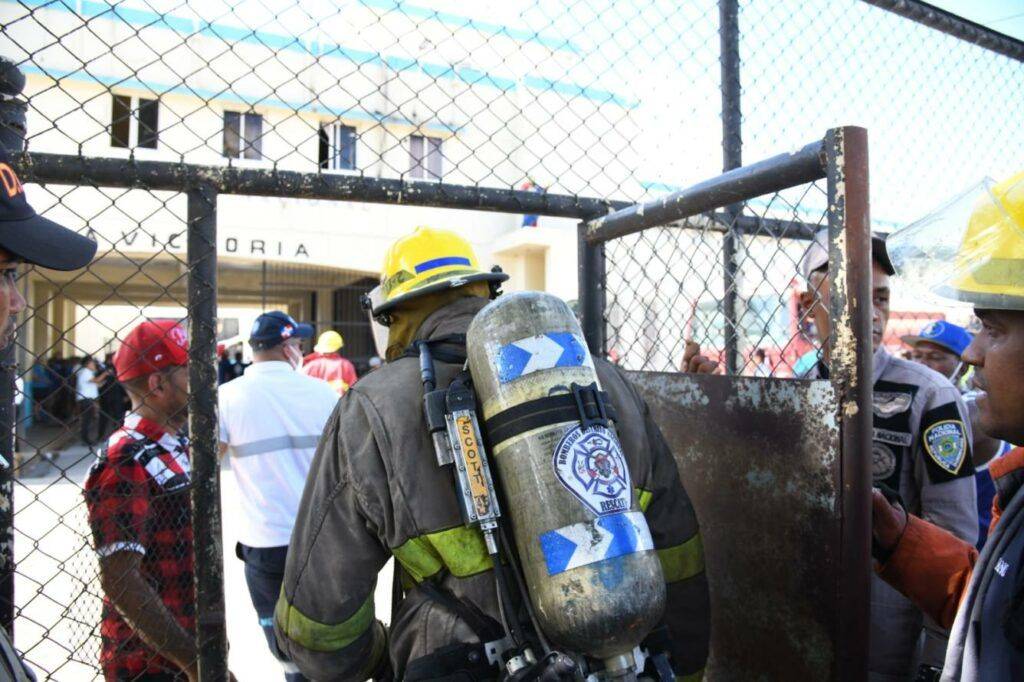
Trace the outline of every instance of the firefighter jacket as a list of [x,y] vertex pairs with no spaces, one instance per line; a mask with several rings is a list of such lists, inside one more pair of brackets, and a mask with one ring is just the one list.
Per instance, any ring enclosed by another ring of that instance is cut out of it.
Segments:
[[1024,448],[1017,448],[991,464],[990,468],[997,490],[989,539],[980,557],[974,546],[915,516],[908,516],[907,527],[886,563],[877,569],[880,576],[905,595],[939,623],[952,629],[942,680],[969,682],[1008,682],[1024,676],[1024,601],[1024,498],[1018,493],[1024,478]]
[[[491,564],[481,532],[463,525],[452,474],[439,466],[423,420],[421,378],[417,358],[399,358],[365,377],[341,399],[321,439],[300,506],[291,541],[280,599],[274,616],[279,645],[307,677],[319,680],[363,680],[389,663],[398,680],[409,662],[447,645],[477,641],[470,628],[457,615],[416,586],[432,580],[496,620],[499,616]],[[706,662],[709,634],[709,605],[702,546],[693,509],[681,484],[674,460],[639,394],[611,364],[598,360],[597,373],[619,416],[617,429],[669,588],[665,620],[673,640],[672,661],[679,676],[698,675]],[[480,297],[456,300],[428,316],[417,332],[418,341],[465,333],[474,315],[488,302]],[[375,617],[374,590],[378,572],[393,555],[411,584],[387,629]],[[461,367],[437,362],[438,387],[446,386]]]
[[[873,421],[872,466],[873,480],[899,492],[909,512],[922,517],[968,542],[975,543],[978,529],[970,421],[960,393],[947,378],[924,366],[889,354],[883,346],[873,356]],[[877,576],[873,576],[871,587],[871,618],[869,678],[873,682],[901,682],[912,677],[918,642],[924,627],[925,639],[921,662],[941,667],[947,633],[935,623],[923,619],[920,611],[905,597]],[[824,376],[823,365],[818,364],[817,376]]]

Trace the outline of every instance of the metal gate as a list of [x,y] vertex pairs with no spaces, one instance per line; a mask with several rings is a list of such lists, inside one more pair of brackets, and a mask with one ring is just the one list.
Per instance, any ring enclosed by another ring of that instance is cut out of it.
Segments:
[[[634,205],[580,225],[580,286],[584,328],[592,353],[608,355],[608,334],[622,334],[622,320],[613,320],[609,296],[625,308],[650,310],[660,298],[662,308],[622,343],[626,347],[667,345],[679,352],[677,340],[649,334],[660,318],[674,324],[686,302],[687,276],[706,287],[707,273],[689,273],[699,249],[686,240],[735,239],[739,247],[744,239],[807,240],[820,225],[750,210],[758,198],[790,196],[808,205],[827,198],[821,214],[829,235],[832,335],[824,341],[830,380],[812,380],[639,371],[633,373],[670,445],[701,524],[712,607],[712,637],[708,679],[863,679],[866,674],[868,633],[871,370],[870,223],[868,215],[867,134],[863,128],[836,128],[796,153],[783,154],[646,203]],[[717,302],[745,299],[736,281],[746,259],[736,259],[737,268],[727,271],[726,296],[713,296]],[[725,320],[726,347],[742,346],[742,327],[734,317]],[[771,258],[757,261],[762,281],[770,281]],[[657,358],[657,352],[633,357],[642,365]],[[786,259],[786,251],[775,243],[774,258]],[[824,192],[813,183],[826,180]]]

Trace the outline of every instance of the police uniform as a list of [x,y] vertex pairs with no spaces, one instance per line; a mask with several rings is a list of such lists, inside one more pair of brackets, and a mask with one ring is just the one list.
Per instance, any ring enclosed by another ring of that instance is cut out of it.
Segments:
[[[971,452],[972,434],[966,409],[958,389],[942,375],[922,365],[892,355],[880,347],[873,357],[873,416],[872,469],[874,482],[899,491],[908,511],[950,531],[967,542],[975,542],[978,530],[974,470]],[[870,680],[902,682],[912,677],[918,655],[916,651],[923,624],[923,615],[910,601],[878,577],[872,575]],[[923,662],[941,667],[945,633],[929,624]],[[823,378],[828,374],[820,362],[807,378]]]

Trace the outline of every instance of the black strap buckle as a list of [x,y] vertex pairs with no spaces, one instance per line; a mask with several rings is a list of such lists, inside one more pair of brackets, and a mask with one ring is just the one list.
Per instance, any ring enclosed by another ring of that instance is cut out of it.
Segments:
[[570,387],[577,409],[580,421],[583,429],[599,426],[607,428],[610,426],[608,412],[603,398],[595,382],[585,386],[573,383]]

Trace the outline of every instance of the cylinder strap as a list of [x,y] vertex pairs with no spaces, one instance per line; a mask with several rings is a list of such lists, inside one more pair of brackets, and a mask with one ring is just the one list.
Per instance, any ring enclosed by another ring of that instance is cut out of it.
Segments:
[[[485,426],[492,448],[509,439],[533,429],[564,422],[582,422],[586,425],[600,422],[603,416],[612,421],[617,421],[617,414],[606,393],[594,390],[553,395],[519,404],[499,413],[485,421]],[[583,414],[581,419],[581,406]]]

